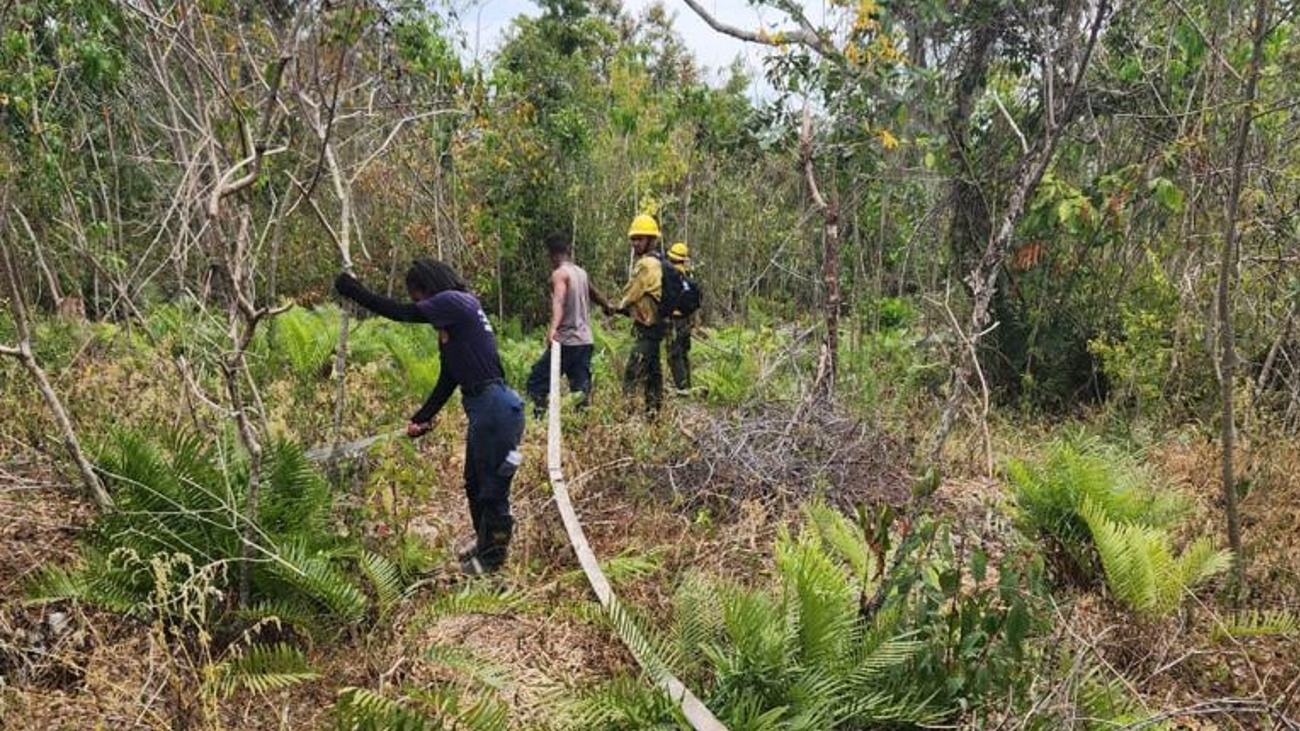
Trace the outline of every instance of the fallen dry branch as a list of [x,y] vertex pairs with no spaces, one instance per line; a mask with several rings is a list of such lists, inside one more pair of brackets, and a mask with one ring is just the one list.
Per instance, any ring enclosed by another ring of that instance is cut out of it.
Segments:
[[1281,710],[1272,704],[1258,699],[1247,699],[1226,698],[1200,702],[1187,707],[1166,711],[1134,723],[1121,727],[1119,731],[1141,731],[1171,720],[1195,717],[1222,717],[1236,719],[1247,717],[1264,717],[1273,722],[1276,729],[1285,729],[1289,731],[1300,729],[1300,724],[1286,716]]

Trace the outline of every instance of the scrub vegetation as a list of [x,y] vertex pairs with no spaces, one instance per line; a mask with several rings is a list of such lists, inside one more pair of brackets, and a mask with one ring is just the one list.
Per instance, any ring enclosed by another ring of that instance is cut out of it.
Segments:
[[[626,9],[616,0],[545,0],[512,21],[495,49],[471,59],[473,7],[401,0],[328,2],[0,1],[0,727],[39,729],[690,729],[686,716],[653,682],[670,671],[731,731],[938,728],[1009,729],[1297,728],[1300,723],[1300,290],[1297,17],[1292,3],[1100,0],[907,2],[756,0],[766,26],[743,28],[693,0]],[[691,338],[689,387],[667,386],[657,413],[622,388],[630,355],[645,352],[645,330],[592,306],[591,401],[570,393],[561,402],[565,474],[577,513],[621,604],[604,612],[589,589],[550,494],[545,423],[529,417],[512,486],[513,538],[499,572],[467,577],[456,554],[467,529],[463,414],[445,408],[421,439],[406,437],[407,420],[439,382],[446,332],[376,318],[334,292],[340,271],[403,303],[412,259],[440,259],[464,277],[490,321],[506,382],[520,392],[546,344],[553,303],[546,240],[560,240],[612,302],[633,271],[628,236],[652,224],[663,252],[680,242],[704,295]],[[761,71],[703,68],[674,28],[687,15],[765,52]]]

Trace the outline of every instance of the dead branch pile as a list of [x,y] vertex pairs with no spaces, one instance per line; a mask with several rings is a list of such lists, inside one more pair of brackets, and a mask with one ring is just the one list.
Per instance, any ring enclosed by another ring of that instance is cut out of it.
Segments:
[[904,441],[858,418],[845,416],[829,406],[804,404],[768,404],[735,410],[727,419],[701,413],[684,415],[681,425],[695,449],[685,461],[668,467],[668,481],[675,497],[687,507],[737,505],[750,499],[788,507],[819,496],[843,510],[859,505],[901,504],[908,498],[908,451]]

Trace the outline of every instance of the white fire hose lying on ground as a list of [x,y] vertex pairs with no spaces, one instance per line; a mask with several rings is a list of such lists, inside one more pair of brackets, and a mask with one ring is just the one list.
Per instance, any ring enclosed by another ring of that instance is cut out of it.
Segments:
[[682,714],[696,731],[728,731],[709,710],[653,653],[640,630],[621,607],[590,546],[570,500],[562,470],[560,402],[561,346],[554,342],[551,347],[550,392],[548,409],[547,468],[553,494],[571,544],[579,560],[582,569],[601,604],[613,621],[618,634],[642,668],[662,691],[679,706]]
[[[615,595],[592,550],[571,502],[562,469],[560,376],[561,372],[561,345],[552,343],[551,351],[547,444],[547,467],[549,482],[569,540],[583,571],[600,603],[611,619],[617,634],[644,671],[669,698],[679,706],[682,715],[696,731],[728,731],[725,727],[693,693],[676,677],[654,653],[644,634],[623,608]],[[373,435],[356,441],[320,446],[307,451],[304,455],[313,462],[352,458],[375,444],[405,434],[404,428]]]

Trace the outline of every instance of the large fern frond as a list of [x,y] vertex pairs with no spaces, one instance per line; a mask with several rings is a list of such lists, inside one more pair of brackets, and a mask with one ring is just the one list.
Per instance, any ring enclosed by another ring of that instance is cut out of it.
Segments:
[[504,614],[522,610],[526,605],[526,597],[510,589],[494,588],[485,584],[468,584],[459,592],[440,595],[423,608],[418,614],[414,622],[415,627],[423,627],[445,618],[465,614]]
[[245,689],[260,693],[291,686],[317,679],[321,676],[310,668],[302,650],[279,642],[273,645],[255,645],[244,650],[216,666],[212,675],[215,688],[223,695],[228,695],[239,689]]
[[782,538],[777,541],[775,557],[784,585],[790,590],[788,595],[795,602],[790,614],[798,633],[798,647],[800,662],[812,666],[836,662],[847,652],[858,617],[857,592],[843,570],[832,562],[818,540],[807,538],[797,540]]
[[838,511],[819,501],[806,504],[804,511],[819,537],[835,549],[841,558],[847,562],[859,582],[865,582],[873,567],[873,558],[862,529]]
[[1248,610],[1228,619],[1217,625],[1213,631],[1213,635],[1217,640],[1229,637],[1288,636],[1300,635],[1300,617],[1288,610]]
[[466,731],[506,731],[509,725],[509,706],[502,700],[491,693],[476,693],[445,685],[412,691],[410,695],[412,699],[422,705],[436,722],[436,727],[442,729],[462,729]]
[[280,581],[319,603],[333,615],[346,623],[355,623],[364,619],[368,606],[367,596],[339,569],[328,553],[311,553],[302,543],[290,542],[278,547],[276,560],[271,563],[271,573]]
[[1046,457],[1038,462],[1012,461],[1006,469],[1014,494],[1022,525],[1027,532],[1046,540],[1057,556],[1067,557],[1072,571],[1084,577],[1092,577],[1095,563],[1091,534],[1081,511],[1085,502],[1091,503],[1098,514],[1113,522],[1156,528],[1167,527],[1186,510],[1185,502],[1174,493],[1151,489],[1149,476],[1131,457],[1094,439],[1056,441],[1050,446]]
[[26,601],[33,604],[40,604],[61,601],[83,601],[86,597],[86,583],[84,570],[69,570],[59,566],[49,565],[40,568],[25,580],[24,591]]
[[722,607],[722,599],[715,583],[697,573],[687,575],[673,597],[673,613],[672,640],[675,644],[675,654],[678,659],[676,666],[686,677],[695,678],[701,673],[706,658],[705,653],[706,649],[716,644],[723,636],[725,630]]
[[322,626],[320,609],[316,602],[297,594],[259,601],[249,607],[236,611],[236,616],[254,622],[272,620],[291,627],[308,637],[316,638]]
[[316,540],[329,533],[330,491],[328,483],[306,456],[300,444],[287,440],[275,439],[267,450],[263,462],[263,476],[265,484],[259,507],[258,521],[262,528],[274,536],[290,536]]
[[425,649],[424,657],[434,665],[453,671],[459,676],[491,690],[500,692],[508,690],[510,683],[509,673],[506,669],[497,664],[479,657],[462,647],[443,644],[435,644]]
[[382,616],[387,616],[402,598],[404,586],[400,571],[396,564],[383,555],[370,551],[363,551],[358,558],[358,566],[375,592],[377,606]]
[[573,731],[648,731],[652,729],[689,729],[687,725],[676,721],[676,710],[673,702],[643,678],[621,675],[593,688],[575,693],[565,688],[552,701],[564,718],[563,728]]
[[283,357],[297,376],[310,376],[319,372],[323,364],[327,363],[336,346],[338,330],[319,313],[300,307],[294,307],[274,318],[271,330],[273,351]]
[[[601,568],[609,582],[615,586],[648,577],[662,568],[663,552],[660,548],[646,552],[626,550],[617,555],[601,560]],[[585,582],[585,576],[580,568],[563,574],[562,578],[567,581]]]
[[342,731],[433,731],[442,728],[426,714],[401,702],[389,698],[380,693],[361,687],[345,687],[339,691],[334,711],[336,727]]
[[1108,585],[1115,597],[1138,612],[1153,617],[1164,616],[1177,607],[1187,591],[1231,566],[1231,554],[1225,551],[1216,551],[1207,539],[1197,540],[1178,557],[1173,556],[1171,540],[1164,530],[1136,524],[1122,524],[1109,519],[1090,501],[1085,501],[1081,512],[1089,527],[1104,569]]

